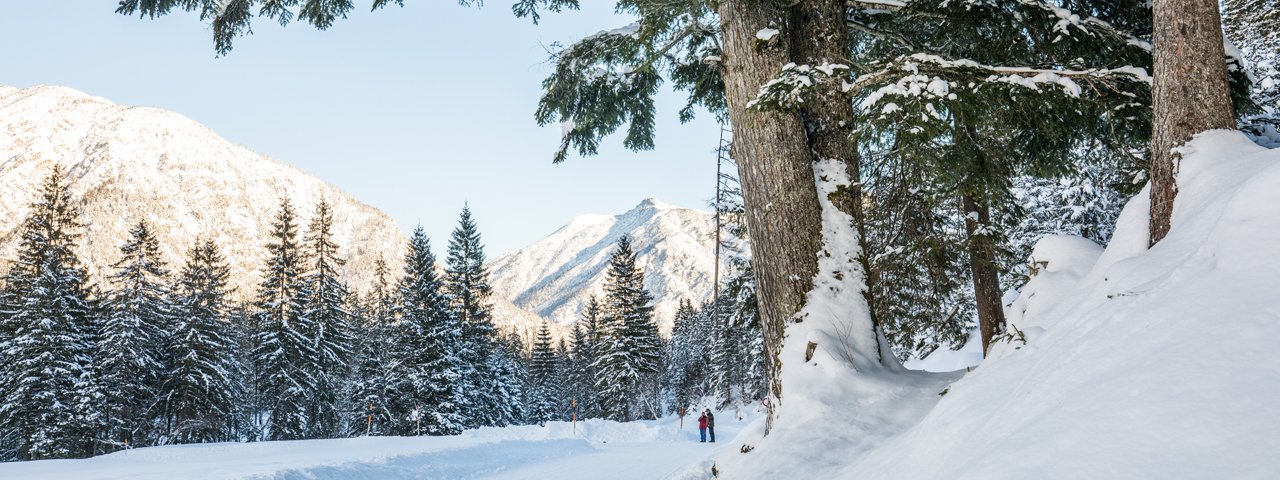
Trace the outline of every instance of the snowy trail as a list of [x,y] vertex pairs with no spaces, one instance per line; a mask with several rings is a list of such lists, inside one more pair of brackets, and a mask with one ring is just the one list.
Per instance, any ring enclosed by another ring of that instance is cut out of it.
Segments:
[[150,480],[279,479],[283,480],[370,479],[593,479],[626,480],[708,478],[710,460],[725,451],[742,429],[760,418],[761,413],[744,411],[744,420],[736,420],[732,410],[717,414],[717,443],[699,443],[695,418],[686,418],[682,430],[677,418],[669,417],[656,421],[622,423],[593,420],[578,423],[576,427],[564,422],[551,422],[546,425],[480,429],[449,437],[367,437],[346,439],[188,445],[145,448],[79,460],[56,460],[0,464],[0,478],[7,480]]

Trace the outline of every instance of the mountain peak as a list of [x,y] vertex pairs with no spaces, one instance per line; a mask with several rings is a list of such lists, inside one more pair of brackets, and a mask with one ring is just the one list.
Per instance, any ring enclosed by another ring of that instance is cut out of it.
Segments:
[[713,221],[712,213],[679,207],[648,197],[628,211],[619,215],[582,215],[542,240],[497,259],[490,264],[491,280],[496,294],[561,326],[569,325],[576,320],[590,296],[601,294],[609,259],[619,238],[624,235],[631,237],[638,264],[644,271],[646,288],[654,295],[655,317],[660,328],[668,330],[679,301],[684,298],[698,303],[710,297],[714,267]]
[[675,205],[667,203],[653,197],[649,197],[642,200],[637,206],[632,209],[632,211],[645,210],[669,210],[682,208]]

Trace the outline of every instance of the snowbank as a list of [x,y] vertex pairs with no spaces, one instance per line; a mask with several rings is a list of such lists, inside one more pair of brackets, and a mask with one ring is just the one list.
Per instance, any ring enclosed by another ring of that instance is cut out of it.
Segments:
[[915,374],[895,380],[870,376],[841,378],[843,390],[859,399],[831,399],[841,410],[826,412],[828,425],[806,422],[800,433],[778,423],[787,445],[763,437],[754,453],[729,453],[717,460],[729,478],[791,477],[881,479],[1280,478],[1280,356],[1274,345],[1280,334],[1280,150],[1265,150],[1233,130],[1203,133],[1185,148],[1179,175],[1180,190],[1169,236],[1148,250],[1146,192],[1131,200],[1120,217],[1114,238],[1105,251],[1080,239],[1050,236],[1035,249],[1039,272],[1008,309],[1011,336],[993,346],[992,355],[971,373],[947,387],[944,375]]

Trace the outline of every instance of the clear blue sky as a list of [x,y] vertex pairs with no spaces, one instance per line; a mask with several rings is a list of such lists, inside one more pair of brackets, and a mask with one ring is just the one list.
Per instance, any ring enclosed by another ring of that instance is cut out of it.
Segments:
[[620,136],[604,143],[599,156],[549,163],[559,139],[559,126],[538,127],[532,119],[543,79],[550,70],[545,46],[627,24],[628,19],[614,15],[611,2],[587,0],[583,10],[544,14],[540,26],[511,15],[509,0],[492,0],[480,8],[459,6],[448,0],[411,0],[370,14],[370,0],[358,0],[350,18],[321,33],[301,22],[283,28],[269,20],[256,20],[253,35],[239,39],[230,55],[215,59],[209,27],[190,14],[176,13],[153,20],[114,14],[114,0],[4,2],[0,7],[0,84],[18,87],[46,84],[66,85],[122,104],[153,106],[176,111],[206,125],[227,139],[306,170],[394,217],[407,232],[421,221],[438,249],[442,248],[464,202],[470,202],[492,258],[542,238],[579,213],[621,213],[650,195],[681,206],[704,209],[714,186],[714,155],[719,129],[705,111],[692,123],[681,125],[675,115],[683,105],[682,95],[665,91],[659,104],[656,150],[636,153],[623,149]]

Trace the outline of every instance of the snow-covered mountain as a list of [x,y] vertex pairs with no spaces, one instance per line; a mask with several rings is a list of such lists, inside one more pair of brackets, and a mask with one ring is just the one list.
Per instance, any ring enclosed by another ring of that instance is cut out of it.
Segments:
[[[73,196],[82,201],[86,231],[80,242],[82,259],[100,281],[108,274],[131,227],[144,218],[152,225],[171,269],[178,269],[196,238],[214,238],[232,266],[232,284],[245,299],[255,291],[268,233],[281,198],[289,197],[305,227],[318,200],[325,197],[334,207],[335,239],[347,261],[342,277],[356,288],[364,289],[371,280],[376,259],[384,257],[395,276],[399,274],[406,238],[390,217],[305,172],[225,140],[211,130],[180,114],[156,108],[123,106],[67,87],[39,86],[22,89],[0,86],[0,259],[12,259],[17,245],[17,230],[43,180],[57,163],[68,173]],[[710,296],[712,269],[712,214],[671,206],[650,198],[623,215],[583,215],[539,242],[491,263],[497,325],[531,340],[543,317],[552,320],[557,336],[563,335],[590,294],[600,292],[609,255],[621,234],[631,235],[650,289],[656,296],[656,316],[665,330],[680,298],[702,301]]]
[[43,180],[57,163],[68,172],[73,196],[83,200],[85,234],[81,240],[82,258],[98,278],[119,258],[119,249],[131,226],[144,219],[152,224],[172,270],[180,267],[186,252],[198,237],[217,240],[233,269],[232,283],[243,297],[255,290],[267,235],[281,198],[289,197],[305,227],[317,201],[324,197],[334,206],[335,238],[347,260],[343,279],[362,288],[371,277],[377,257],[384,256],[394,272],[398,272],[406,237],[389,216],[302,171],[229,142],[207,128],[179,114],[156,108],[121,106],[67,87],[39,86],[22,89],[0,86],[0,258],[11,259],[17,245],[16,232]]
[[497,296],[508,298],[516,305],[549,319],[560,326],[570,325],[578,316],[592,294],[601,294],[606,275],[606,268],[617,241],[624,234],[630,236],[640,265],[644,269],[646,285],[655,297],[655,315],[662,330],[669,331],[678,302],[684,297],[698,303],[710,299],[714,266],[713,214],[707,212],[677,207],[651,198],[620,215],[582,215],[542,240],[491,262],[492,282]]

